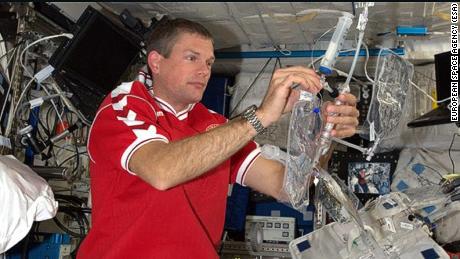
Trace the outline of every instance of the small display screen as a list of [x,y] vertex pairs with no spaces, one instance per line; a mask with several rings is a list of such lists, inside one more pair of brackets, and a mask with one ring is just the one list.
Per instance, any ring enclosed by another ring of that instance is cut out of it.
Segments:
[[390,192],[390,180],[391,164],[384,162],[349,162],[348,165],[348,188],[355,193],[378,194],[382,195]]

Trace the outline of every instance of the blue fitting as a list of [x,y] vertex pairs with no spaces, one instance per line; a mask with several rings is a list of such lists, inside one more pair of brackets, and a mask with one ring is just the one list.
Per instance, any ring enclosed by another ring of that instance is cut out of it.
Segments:
[[320,66],[319,71],[323,74],[327,76],[332,74],[332,70],[327,67],[323,66]]

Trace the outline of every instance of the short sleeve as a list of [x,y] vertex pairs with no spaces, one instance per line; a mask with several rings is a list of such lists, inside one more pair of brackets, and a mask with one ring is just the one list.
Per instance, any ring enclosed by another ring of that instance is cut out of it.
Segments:
[[245,186],[243,183],[247,172],[261,152],[259,145],[255,141],[251,141],[235,154],[231,158],[231,180],[230,178],[231,183],[237,183],[243,186]]
[[104,101],[95,117],[92,127],[91,126],[88,142],[88,152],[93,163],[106,163],[122,169],[132,174],[128,168],[129,161],[133,153],[142,146],[153,141],[158,141],[169,142],[169,136],[165,130],[158,124],[154,105],[149,100],[148,93],[139,82],[133,83],[125,83],[116,88]]

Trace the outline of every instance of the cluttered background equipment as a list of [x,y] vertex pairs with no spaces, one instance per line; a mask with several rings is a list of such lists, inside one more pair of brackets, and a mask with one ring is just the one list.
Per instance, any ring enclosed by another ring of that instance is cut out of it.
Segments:
[[[293,111],[254,139],[262,146],[262,156],[286,163],[285,188],[291,200],[283,203],[239,185],[229,185],[225,226],[219,255],[223,258],[457,258],[460,252],[460,178],[456,161],[460,161],[459,124],[450,119],[451,97],[451,47],[452,3],[427,2],[415,3],[379,2],[303,3],[299,2],[271,3],[206,2],[198,3],[161,2],[153,3],[93,2],[78,3],[0,3],[0,237],[0,258],[74,258],[81,242],[91,227],[91,203],[88,153],[86,149],[88,131],[102,98],[120,82],[131,80],[145,64],[145,40],[161,20],[179,17],[201,22],[214,36],[216,63],[202,102],[211,109],[232,119],[251,104],[260,105],[274,69],[294,65],[309,66],[320,73],[324,90],[316,96],[303,94]],[[329,136],[333,125],[323,125],[317,109],[326,101],[333,101],[339,92],[350,92],[357,96],[360,126],[356,136],[342,140]]]

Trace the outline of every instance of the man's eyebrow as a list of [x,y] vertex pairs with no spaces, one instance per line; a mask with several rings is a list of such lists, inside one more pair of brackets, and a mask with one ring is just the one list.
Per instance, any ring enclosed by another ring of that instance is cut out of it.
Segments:
[[[186,49],[185,52],[190,52],[195,55],[200,56],[202,55],[200,53],[195,51],[191,49]],[[214,54],[210,59],[210,60],[215,61],[215,59]]]
[[187,49],[184,51],[188,52],[192,52],[193,53],[191,54],[200,55],[200,53],[195,51],[191,49]]

